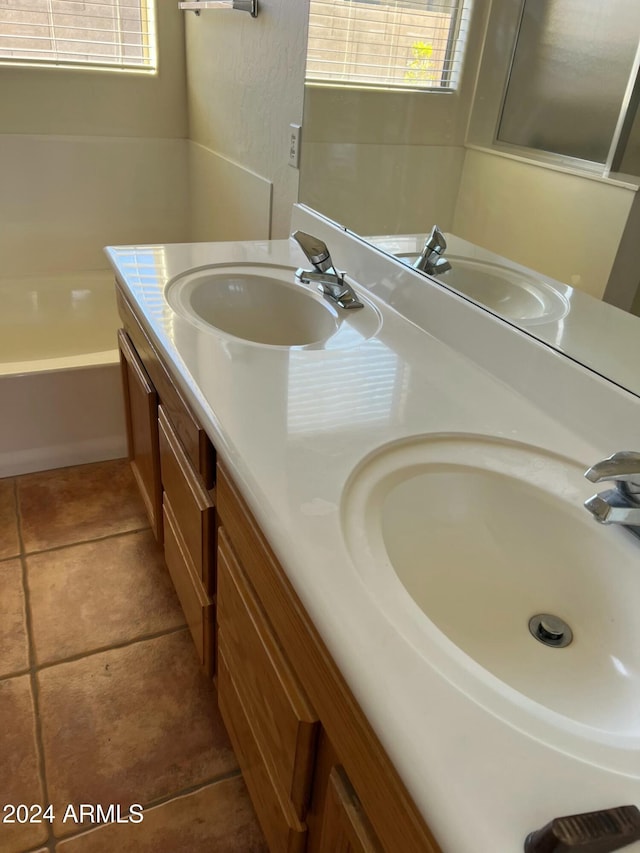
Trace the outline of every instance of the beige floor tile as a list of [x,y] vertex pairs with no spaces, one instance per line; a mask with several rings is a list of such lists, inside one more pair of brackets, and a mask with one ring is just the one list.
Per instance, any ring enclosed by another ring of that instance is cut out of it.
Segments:
[[112,853],[115,849],[121,853],[269,853],[241,778],[233,778],[216,783],[186,796],[178,798],[144,812],[142,822],[134,824],[111,824],[58,844],[55,853]]
[[0,604],[1,608],[0,629],[0,676],[16,673],[29,668],[28,634],[26,624],[25,606],[22,577],[22,566],[20,560],[14,559],[0,563]]
[[148,521],[127,460],[116,460],[25,475],[17,479],[19,507],[25,551],[32,552],[147,527]]
[[[40,781],[38,753],[35,735],[35,717],[29,675],[0,681],[0,751],[1,761],[0,784],[0,805],[9,804],[43,805],[43,793]],[[47,823],[10,823],[0,822],[0,850],[4,853],[15,853],[37,847],[46,841],[48,834]]]
[[18,535],[17,516],[14,497],[14,478],[0,479],[0,560],[20,555],[20,548]]
[[164,561],[162,549],[156,544],[150,529],[27,556],[27,569],[33,634],[38,664],[51,662],[184,625],[185,620]]
[[118,804],[127,808],[134,803],[145,804],[233,771],[238,766],[216,707],[213,685],[200,670],[189,632],[185,630],[48,668],[38,673],[41,720],[49,795],[56,808],[56,835],[64,835],[79,829],[77,825],[61,825],[61,816],[66,804]]

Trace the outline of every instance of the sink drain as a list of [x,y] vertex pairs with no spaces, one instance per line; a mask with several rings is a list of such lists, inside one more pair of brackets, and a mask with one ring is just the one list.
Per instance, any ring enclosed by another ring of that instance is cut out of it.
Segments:
[[566,622],[557,616],[549,614],[538,614],[529,619],[529,631],[538,641],[548,646],[556,648],[562,648],[567,646],[572,642],[573,636],[572,630]]

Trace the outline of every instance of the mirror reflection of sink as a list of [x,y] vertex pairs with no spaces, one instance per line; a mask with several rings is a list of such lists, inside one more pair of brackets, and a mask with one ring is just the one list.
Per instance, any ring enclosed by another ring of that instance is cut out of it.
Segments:
[[378,312],[367,299],[363,309],[348,311],[336,307],[315,290],[294,280],[295,269],[276,265],[239,263],[214,265],[186,271],[171,280],[165,290],[166,299],[174,311],[201,328],[218,331],[244,341],[268,346],[285,347],[335,348],[355,345],[375,334],[379,328],[381,320]]
[[[640,742],[640,624],[636,613],[640,594],[639,550],[629,533],[594,523],[582,506],[592,489],[583,477],[583,466],[530,446],[478,436],[448,434],[416,438],[388,445],[364,460],[353,473],[343,494],[342,521],[347,543],[360,574],[400,633],[409,625],[418,623],[424,655],[461,689],[490,706],[509,700],[498,714],[514,718],[514,708],[527,709],[531,716],[553,718],[557,727],[587,731],[592,739]],[[566,648],[542,642],[530,632],[529,621],[541,613],[560,618],[574,634]]]
[[[437,276],[436,280],[443,283],[507,319],[517,321],[522,325],[534,325],[538,323],[557,321],[566,315],[569,306],[565,297],[544,281],[509,267],[461,257],[445,253],[453,268]],[[418,253],[398,254],[399,258],[410,265],[419,257]]]

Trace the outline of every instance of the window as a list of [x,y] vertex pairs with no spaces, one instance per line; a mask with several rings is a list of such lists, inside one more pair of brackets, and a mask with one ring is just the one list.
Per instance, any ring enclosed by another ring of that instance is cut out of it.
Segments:
[[498,132],[498,141],[604,164],[608,158],[629,87],[630,76],[637,73],[636,59],[640,29],[640,4],[634,0],[525,0]]
[[74,0],[0,0],[0,63],[69,66],[87,66],[125,69],[156,70],[154,5],[153,0],[87,0],[81,3]]
[[310,12],[306,78],[307,82],[379,88],[454,90],[460,70],[470,10],[470,0],[310,0]]

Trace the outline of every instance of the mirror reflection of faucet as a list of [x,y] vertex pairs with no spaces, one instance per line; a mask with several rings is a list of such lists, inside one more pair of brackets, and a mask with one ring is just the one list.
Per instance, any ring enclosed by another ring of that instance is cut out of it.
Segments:
[[640,452],[628,451],[620,451],[594,465],[586,471],[585,476],[590,482],[597,483],[609,480],[614,482],[616,487],[597,494],[588,499],[584,504],[598,522],[605,524],[618,524],[625,527],[636,536],[640,537]]
[[299,244],[307,258],[313,266],[313,270],[298,269],[295,275],[297,280],[304,284],[315,283],[320,291],[340,307],[346,309],[355,309],[364,307],[349,284],[344,279],[345,274],[336,270],[332,260],[327,246],[322,240],[299,230],[292,234],[293,239]]
[[431,275],[435,276],[446,272],[452,268],[451,264],[444,256],[447,245],[444,235],[437,225],[434,225],[430,233],[426,239],[422,252],[412,265],[416,269]]

